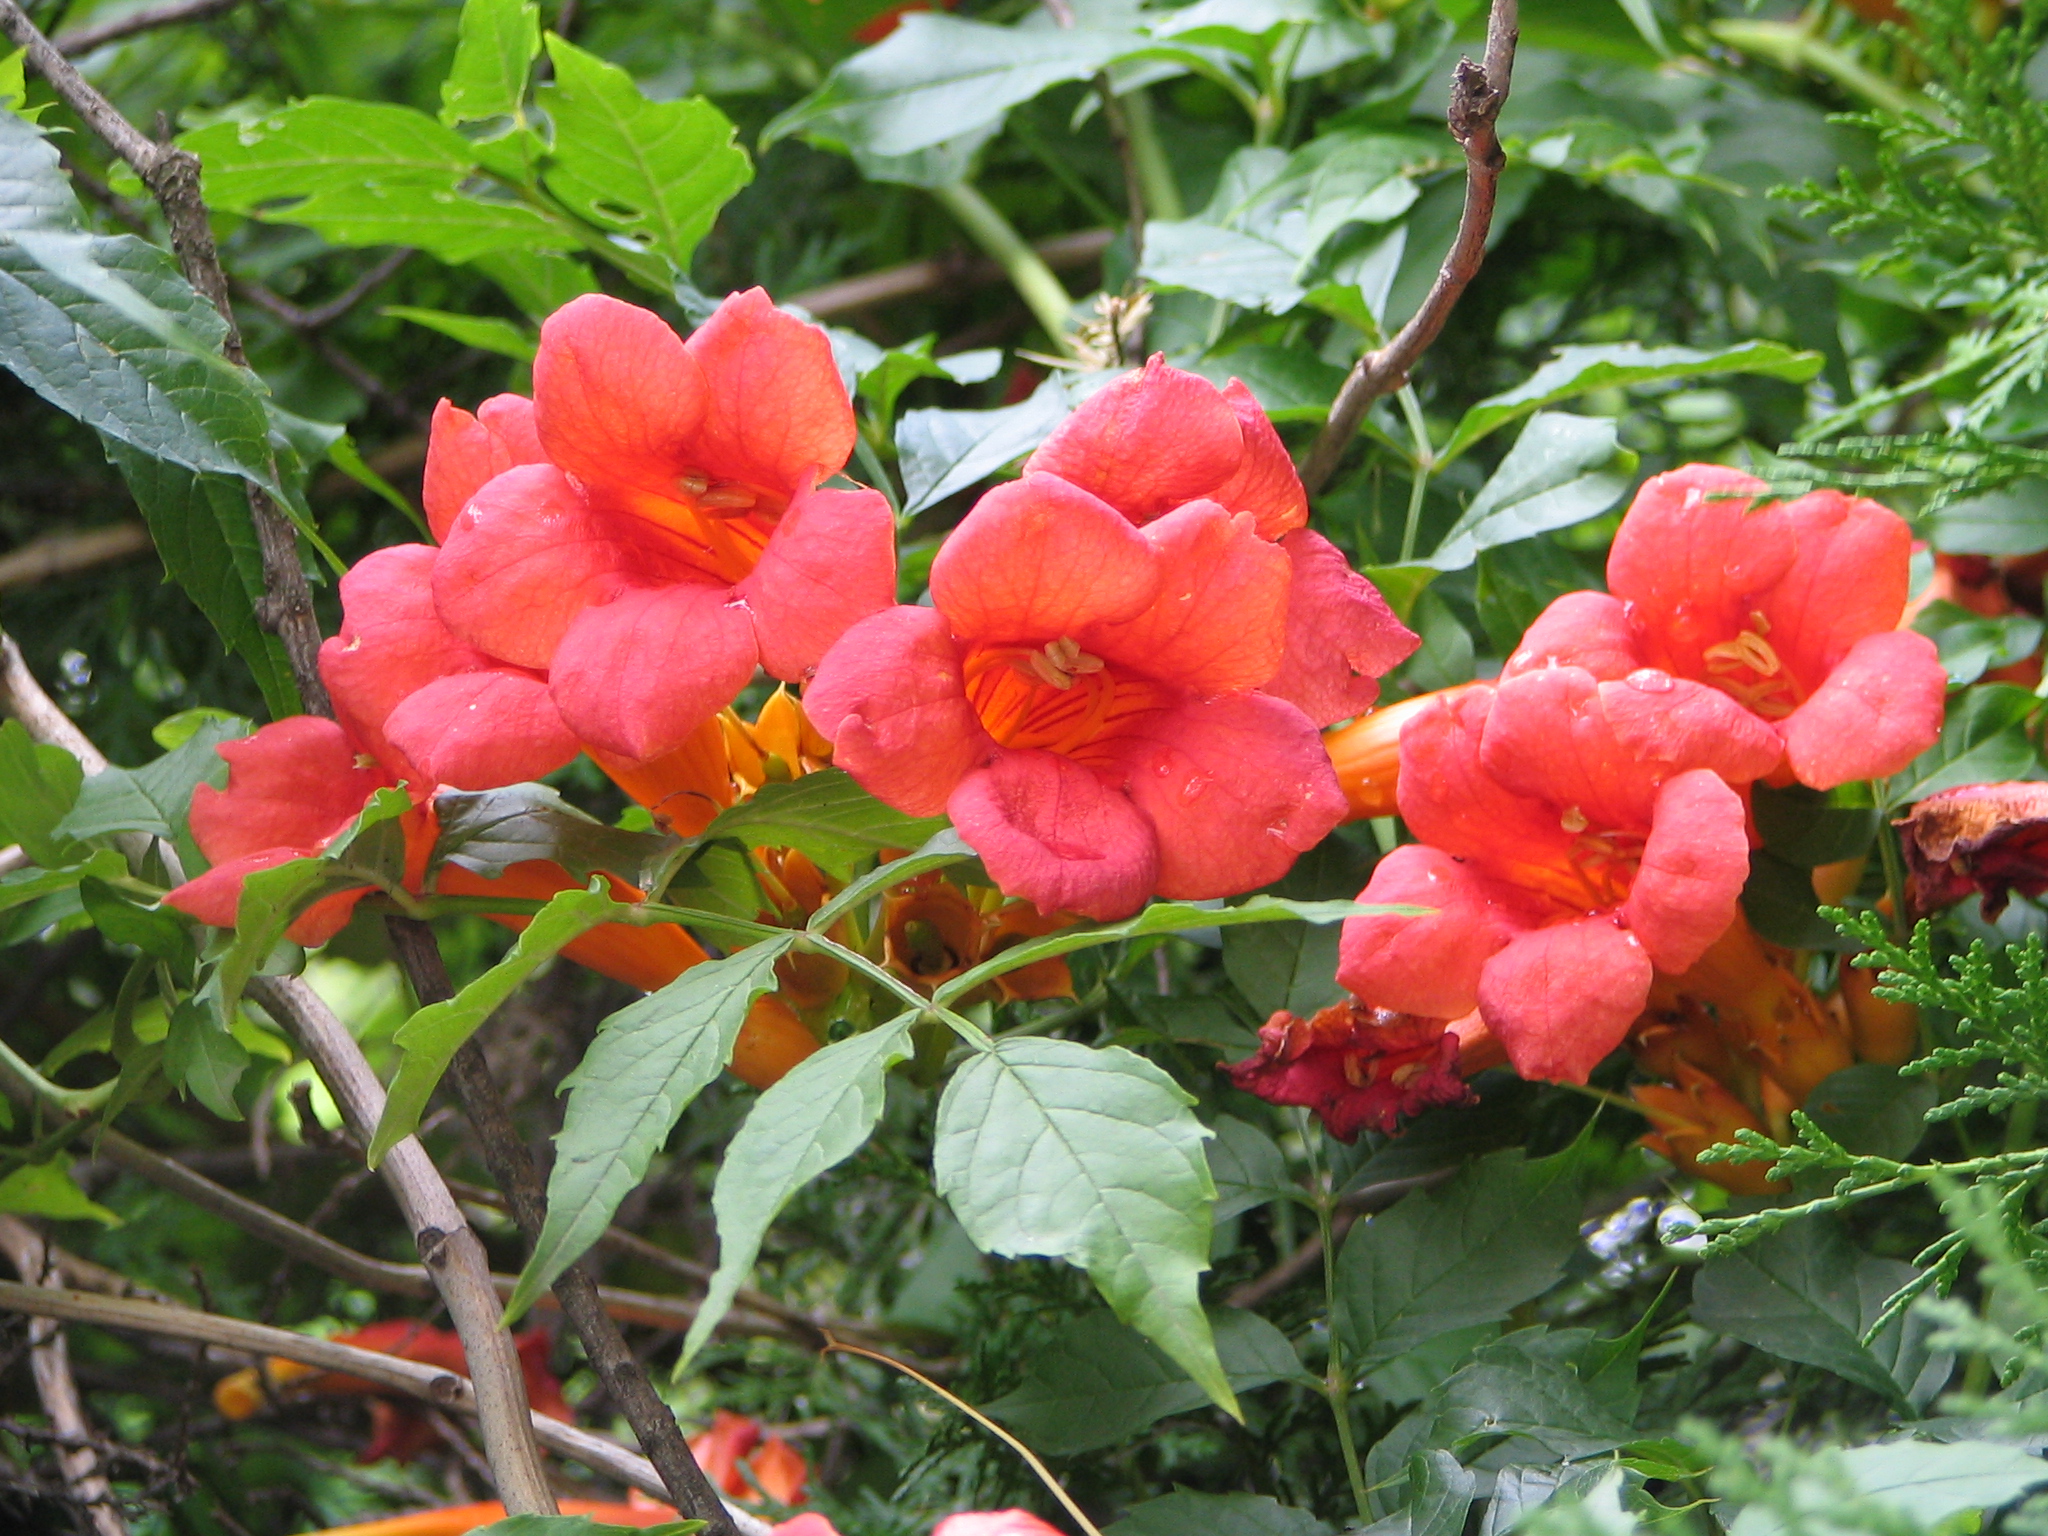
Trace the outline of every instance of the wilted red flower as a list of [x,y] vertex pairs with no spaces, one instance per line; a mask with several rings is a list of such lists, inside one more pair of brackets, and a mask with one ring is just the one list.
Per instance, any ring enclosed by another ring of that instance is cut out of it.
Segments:
[[1290,589],[1282,657],[1259,691],[1292,702],[1321,727],[1362,713],[1377,699],[1379,678],[1417,649],[1420,639],[1399,622],[1380,594],[1327,539],[1307,529],[1308,500],[1286,448],[1249,389],[1234,378],[1221,390],[1201,376],[1170,367],[1156,353],[1143,368],[1096,391],[1027,461],[1024,469],[1058,476],[1100,498],[1142,527],[1196,499],[1213,502],[1234,513],[1250,513],[1259,536],[1278,543],[1289,557]]
[[835,761],[882,800],[913,815],[948,813],[1000,888],[1041,908],[1109,919],[1135,912],[1151,894],[1200,899],[1248,890],[1276,878],[1341,819],[1344,804],[1313,724],[1297,707],[1257,691],[1279,665],[1287,630],[1288,558],[1256,533],[1253,518],[1207,501],[1190,501],[1140,528],[1094,495],[1050,474],[1033,473],[987,493],[945,542],[930,571],[933,607],[899,606],[857,623],[826,657],[806,694],[806,712],[835,748]]
[[[576,299],[545,321],[535,369],[534,428],[550,462],[515,465],[473,492],[449,528],[432,579],[438,612],[462,640],[502,663],[547,674],[556,705],[581,742],[639,762],[673,751],[738,693],[760,665],[782,680],[801,680],[848,625],[894,599],[893,517],[879,492],[817,488],[845,465],[856,441],[853,413],[823,331],[783,313],[757,288],[732,296],[684,342],[653,313],[597,294]],[[524,451],[507,431],[507,456]]]
[[2033,898],[2048,890],[2048,783],[2006,782],[1955,787],[1922,800],[1899,822],[1908,875],[1907,901],[1914,917],[1931,914],[1979,893],[1987,920],[2002,911],[2014,891]]
[[1503,671],[1505,677],[1565,662],[1617,681],[1646,666],[1712,687],[1736,700],[1774,732],[1792,777],[1817,789],[1898,772],[1939,738],[1947,678],[1931,640],[1898,627],[1909,592],[1910,534],[1902,519],[1873,501],[1820,490],[1787,504],[1765,501],[1763,482],[1719,465],[1690,465],[1645,481],[1615,537],[1608,560],[1609,595],[1582,591],[1560,598],[1535,621]]
[[1765,725],[1710,688],[1651,672],[1605,683],[1579,667],[1554,667],[1434,701],[1402,730],[1398,808],[1420,842],[1397,848],[1379,863],[1361,901],[1429,907],[1429,915],[1355,917],[1345,922],[1338,981],[1369,1004],[1427,1017],[1455,1019],[1476,1008],[1524,1078],[1580,1081],[1623,1037],[1646,1003],[1653,969],[1685,971],[1732,922],[1749,864],[1743,804],[1723,777],[1746,781],[1778,752]]
[[1255,1057],[1223,1067],[1237,1087],[1273,1103],[1305,1107],[1316,1113],[1332,1136],[1349,1143],[1367,1126],[1391,1134],[1401,1118],[1435,1106],[1473,1101],[1458,1070],[1461,1041],[1442,1019],[1400,1014],[1347,998],[1306,1020],[1285,1011],[1275,1012],[1259,1032],[1260,1048]]

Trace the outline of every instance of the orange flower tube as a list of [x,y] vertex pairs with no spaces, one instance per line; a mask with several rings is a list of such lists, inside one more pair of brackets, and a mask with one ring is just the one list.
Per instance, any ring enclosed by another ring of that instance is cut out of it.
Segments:
[[1840,995],[1849,1023],[1857,1060],[1895,1066],[1911,1061],[1920,1047],[1919,1013],[1915,1005],[1879,998],[1874,992],[1879,972],[1844,964],[1841,971]]
[[1764,1129],[1758,1117],[1721,1083],[1687,1062],[1676,1064],[1677,1086],[1639,1085],[1630,1090],[1654,1128],[1642,1138],[1644,1144],[1687,1171],[1738,1194],[1755,1196],[1781,1191],[1785,1186],[1767,1178],[1768,1163],[1698,1163],[1698,1154],[1713,1145],[1732,1141],[1737,1129]]
[[794,1066],[821,1048],[819,1040],[778,993],[765,993],[754,1001],[736,1039],[729,1070],[752,1087],[764,1089],[781,1080]]
[[[642,927],[629,924],[606,924],[574,940],[562,950],[569,959],[646,992],[657,991],[709,956],[683,928],[670,924]],[[445,865],[439,873],[438,890],[445,894],[540,900],[583,885],[560,866],[546,861],[524,861],[510,866],[495,879],[455,865]],[[532,918],[513,914],[491,914],[491,920],[517,932],[525,930]],[[614,898],[624,903],[639,899],[641,892],[608,875]]]
[[1395,794],[1399,767],[1399,741],[1403,725],[1436,698],[1451,698],[1480,684],[1470,684],[1420,695],[1378,709],[1324,733],[1323,740],[1349,807],[1348,821],[1392,816],[1399,812]]

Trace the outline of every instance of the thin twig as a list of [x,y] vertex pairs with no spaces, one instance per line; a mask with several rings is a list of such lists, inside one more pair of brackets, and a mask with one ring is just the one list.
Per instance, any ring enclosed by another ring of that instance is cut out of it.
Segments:
[[[43,1318],[29,1327],[31,1369],[40,1400],[54,1430],[71,1444],[59,1446],[56,1458],[70,1496],[87,1512],[94,1536],[128,1536],[128,1529],[114,1501],[111,1485],[102,1471],[80,1395],[70,1369],[65,1334],[57,1321]],[[7,1218],[0,1226],[0,1246],[27,1286],[60,1287],[60,1282],[43,1238],[26,1224]]]
[[[860,310],[945,289],[985,285],[1005,280],[1005,270],[993,260],[962,256],[917,261],[830,283],[788,297],[784,302],[799,307],[819,319],[837,318]],[[1112,230],[1086,230],[1035,243],[1030,248],[1053,270],[1071,270],[1097,260],[1115,237]]]
[[70,57],[85,54],[109,43],[152,30],[205,19],[238,6],[243,0],[175,0],[170,4],[126,14],[101,23],[56,34],[51,42],[60,53]]
[[402,247],[394,250],[364,273],[338,296],[311,308],[301,307],[259,282],[236,278],[233,287],[292,329],[303,332],[319,330],[343,318],[369,295],[393,277],[416,252]]
[[[555,1504],[530,1432],[523,1378],[510,1335],[498,1325],[500,1308],[484,1250],[418,1139],[409,1136],[386,1155],[379,1168],[413,1231],[424,1262],[446,1304],[476,1380],[485,1444],[503,1502],[514,1513],[555,1513]],[[358,1139],[367,1145],[384,1110],[385,1092],[347,1029],[306,982],[292,977],[257,977],[250,982],[250,995],[291,1032],[316,1068]]]
[[[195,1310],[94,1295],[78,1291],[0,1282],[0,1310],[213,1345],[259,1357],[273,1356],[373,1382],[381,1387],[470,1415],[481,1415],[474,1381],[437,1367],[290,1331]],[[607,1437],[530,1412],[532,1436],[550,1449],[658,1498],[664,1487],[650,1463]],[[740,1536],[770,1536],[767,1523],[735,1511]],[[503,1472],[494,1457],[492,1464],[503,1498]]]
[[139,555],[152,549],[152,541],[144,524],[125,522],[75,532],[43,536],[0,556],[0,591],[31,587],[43,582]]
[[[706,1521],[707,1536],[734,1536],[725,1504],[693,1456],[672,1411],[655,1390],[602,1301],[595,1275],[586,1258],[577,1260],[556,1277],[552,1289],[613,1403],[624,1413],[642,1447],[661,1474],[673,1504],[684,1517]],[[546,1215],[545,1193],[528,1150],[519,1137],[474,1036],[456,1051],[448,1074],[481,1147],[487,1167],[507,1197],[509,1210],[530,1247],[538,1241]],[[424,923],[393,916],[387,922],[393,946],[423,1005],[447,1000],[454,994],[433,931]]]
[[[147,185],[164,213],[174,253],[188,282],[211,302],[226,323],[223,354],[238,365],[247,363],[201,189],[199,160],[187,150],[150,140],[101,95],[35,25],[15,0],[0,0],[0,27],[59,96]],[[261,553],[266,597],[258,607],[258,621],[278,636],[287,653],[302,699],[312,713],[332,714],[317,659],[321,638],[307,582],[299,563],[296,529],[268,493],[250,482],[246,491]]]
[[1492,0],[1483,64],[1461,58],[1454,75],[1448,120],[1451,133],[1464,149],[1467,163],[1466,193],[1457,234],[1431,289],[1418,310],[1391,341],[1362,355],[1351,370],[1301,468],[1301,479],[1311,495],[1321,490],[1337,467],[1371,403],[1401,387],[1422,353],[1434,342],[1484,258],[1504,158],[1496,130],[1497,119],[1508,95],[1518,37],[1518,0]]
[[[1356,1220],[1384,1209],[1415,1190],[1431,1188],[1443,1183],[1456,1171],[1453,1167],[1428,1174],[1370,1184],[1338,1198],[1331,1225],[1332,1240],[1340,1243]],[[1251,1309],[1282,1291],[1321,1260],[1324,1244],[1319,1231],[1264,1273],[1232,1290],[1225,1298],[1225,1305],[1239,1309]]]

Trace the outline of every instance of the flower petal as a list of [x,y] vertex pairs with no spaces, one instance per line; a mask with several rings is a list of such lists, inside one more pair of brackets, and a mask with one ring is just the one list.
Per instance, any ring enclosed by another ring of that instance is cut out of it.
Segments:
[[1697,768],[1673,778],[1659,790],[1650,833],[1629,895],[1621,911],[1626,922],[1657,969],[1674,975],[1688,970],[1736,918],[1739,897],[1749,871],[1749,851],[1742,798],[1711,771]]
[[1744,784],[1771,774],[1783,756],[1782,743],[1770,725],[1717,689],[1651,669],[1640,669],[1620,681],[1599,684],[1601,706],[1619,744],[1661,777],[1698,768],[1709,769],[1731,784]]
[[1797,536],[1782,506],[1770,501],[1751,511],[1767,487],[1756,478],[1723,466],[1694,464],[1651,478],[1640,488],[1610,548],[1607,571],[1609,591],[1630,605],[1630,616],[1641,640],[1645,662],[1697,680],[1707,680],[1702,651],[1741,632],[1760,597],[1785,576],[1797,555]]
[[1291,564],[1285,551],[1258,536],[1249,514],[1231,514],[1213,502],[1195,500],[1148,524],[1142,534],[1156,552],[1160,584],[1150,605],[1127,621],[1092,624],[1076,635],[1084,649],[1199,696],[1254,689],[1268,681],[1279,667],[1286,643]]
[[1584,669],[1562,665],[1501,681],[1484,728],[1480,761],[1487,774],[1507,789],[1580,814],[1579,820],[1601,829],[1648,828],[1658,782],[1656,770],[1618,742],[1601,702],[1600,684]]
[[432,574],[436,609],[455,635],[498,659],[531,668],[546,668],[567,628],[586,607],[607,600],[633,581],[660,579],[646,551],[623,539],[619,524],[593,511],[568,475],[551,464],[508,470],[480,490],[453,524]]
[[854,625],[824,657],[801,700],[808,719],[833,745],[833,759],[870,792],[910,815],[939,815],[962,777],[997,751],[967,700],[957,646],[942,614],[933,609],[906,605],[889,608]]
[[1912,538],[1905,520],[1874,501],[1824,489],[1790,502],[1783,511],[1798,536],[1797,555],[1789,570],[1759,605],[1766,619],[1768,644],[1809,691],[1816,690],[1861,638],[1897,627],[1908,596]]
[[947,810],[961,836],[979,853],[991,879],[1008,895],[1030,900],[1044,913],[1067,911],[1100,920],[1124,918],[1141,908],[1154,888],[1159,850],[1150,824],[1125,795],[1110,787],[1096,772],[1074,761],[1041,750],[1003,750],[986,766],[966,774],[948,799]]
[[1403,724],[1396,803],[1417,839],[1499,873],[1525,862],[1567,864],[1571,838],[1559,826],[1557,808],[1509,791],[1481,767],[1480,745],[1497,689],[1479,686],[1439,696]]
[[1374,904],[1417,906],[1431,910],[1420,916],[1391,915],[1350,917],[1344,921],[1336,981],[1367,1003],[1405,1013],[1449,1020],[1475,1008],[1482,965],[1530,921],[1512,892],[1482,877],[1469,865],[1427,844],[1398,846],[1378,863],[1359,901]]
[[376,550],[360,559],[339,581],[344,613],[340,631],[321,645],[318,663],[338,717],[350,734],[397,777],[404,777],[408,767],[385,735],[385,721],[407,696],[437,679],[493,665],[488,657],[457,638],[442,621],[434,603],[430,580],[438,552],[426,545],[399,545]]
[[1027,473],[1022,479],[996,487],[984,495],[943,544],[929,572],[933,602],[961,638],[994,643],[1041,643],[1076,634],[1089,625],[1133,618],[1155,599],[1161,580],[1158,557],[1145,536],[1098,498],[1050,475]]
[[1855,779],[1883,777],[1901,771],[1940,737],[1946,692],[1946,674],[1932,640],[1908,629],[1867,635],[1834,667],[1818,691],[1779,725],[1789,763],[1800,782],[1825,790]]
[[511,668],[493,668],[442,677],[411,693],[390,715],[384,727],[393,745],[433,783],[474,791],[540,778],[571,761],[581,749],[555,704],[545,677]]
[[507,393],[485,400],[475,416],[444,399],[437,404],[432,420],[423,479],[422,502],[435,539],[444,540],[449,527],[473,494],[497,474],[516,466],[545,460],[535,427],[533,404],[528,398]]
[[1233,377],[1221,393],[1238,420],[1244,453],[1236,473],[1205,495],[1233,512],[1251,511],[1262,537],[1277,541],[1306,524],[1308,517],[1307,495],[1285,446],[1266,413],[1246,385]]
[[1503,668],[1502,678],[1561,664],[1582,667],[1601,680],[1622,679],[1643,666],[1624,602],[1603,592],[1581,591],[1558,596],[1531,624]]
[[1481,1016],[1503,1045],[1517,1073],[1526,1079],[1584,1083],[1592,1069],[1619,1045],[1646,1002],[1654,969],[1638,940],[1609,917],[1597,916],[1525,932],[1486,962],[1479,984]]
[[1248,891],[1277,879],[1345,817],[1345,800],[1315,727],[1290,704],[1257,693],[1192,702],[1138,719],[1114,741],[1113,756],[1126,775],[1127,794],[1151,822],[1160,848],[1156,893],[1170,899],[1206,899]]
[[754,617],[762,665],[776,678],[797,682],[814,670],[824,655],[852,623],[891,606],[897,594],[893,515],[880,492],[817,490],[801,494],[783,515],[753,572],[736,588]]
[[1418,648],[1421,639],[1401,623],[1373,584],[1351,568],[1343,553],[1317,532],[1298,528],[1279,541],[1291,565],[1284,652],[1279,667],[1261,690],[1295,704],[1321,727],[1365,713],[1379,696],[1378,680]]
[[635,489],[666,498],[675,495],[677,477],[694,467],[691,451],[706,414],[707,387],[699,364],[672,329],[653,312],[598,294],[586,294],[559,309],[544,322],[533,372],[537,432],[550,460],[591,486]]
[[567,629],[548,672],[552,694],[564,720],[579,739],[628,759],[645,760],[679,747],[706,720],[731,703],[753,675],[759,661],[752,623],[727,587],[708,583],[680,583],[627,592],[612,602],[584,610]]
[[1141,371],[1128,374],[1097,391],[1033,453],[1024,468],[1058,476],[1102,499],[1134,522],[1147,523],[1180,504],[1205,495],[1238,474],[1245,458],[1244,435],[1232,405],[1206,378],[1167,366],[1162,354],[1155,354]]
[[692,447],[697,467],[713,479],[743,482],[786,498],[841,470],[854,450],[856,430],[852,407],[823,329],[778,310],[759,287],[730,295],[684,345],[701,370],[706,390],[704,417]]
[[230,767],[225,791],[201,783],[194,791],[188,820],[192,834],[208,861],[216,865],[280,847],[318,850],[358,814],[371,794],[394,781],[377,767],[359,765],[358,747],[337,722],[313,716],[296,716],[268,724],[246,739],[223,743],[215,749]]

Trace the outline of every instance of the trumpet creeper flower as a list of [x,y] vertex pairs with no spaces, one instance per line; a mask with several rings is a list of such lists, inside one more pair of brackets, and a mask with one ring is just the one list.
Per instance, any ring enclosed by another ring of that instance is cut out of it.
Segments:
[[1282,659],[1259,691],[1294,703],[1320,727],[1363,714],[1378,697],[1378,679],[1415,650],[1420,639],[1399,622],[1375,586],[1352,570],[1340,550],[1307,527],[1307,496],[1279,435],[1249,389],[1235,378],[1221,389],[1199,375],[1172,368],[1156,353],[1144,367],[1097,391],[1032,454],[1025,469],[1054,475],[1096,496],[1142,527],[1198,499],[1250,516],[1258,536],[1277,544],[1289,559],[1290,591]]
[[1153,893],[1184,900],[1233,894],[1274,880],[1342,818],[1344,802],[1312,721],[1295,706],[1258,691],[1278,667],[1285,641],[1290,572],[1286,554],[1258,535],[1253,517],[1206,501],[1188,502],[1140,527],[1097,496],[1044,472],[991,490],[948,539],[931,568],[932,608],[897,606],[859,622],[826,657],[805,696],[806,714],[835,747],[834,760],[883,801],[914,815],[948,813],[1001,889],[1040,908],[1106,919],[1133,913]]
[[1602,681],[1580,667],[1554,667],[1439,699],[1407,722],[1400,741],[1399,810],[1419,840],[1382,859],[1360,900],[1429,908],[1427,915],[1356,917],[1344,924],[1338,981],[1370,1005],[1432,1018],[1457,1019],[1475,1008],[1523,1077],[1578,1082],[1621,1040],[1648,1000],[1653,970],[1686,971],[1734,919],[1749,860],[1742,801],[1725,780],[1752,780],[1777,757],[1777,739],[1764,723],[1712,688],[1643,669],[1621,681]]
[[[780,312],[758,288],[732,296],[685,341],[652,313],[597,294],[576,299],[546,320],[534,371],[533,431],[547,462],[515,464],[472,491],[450,523],[431,577],[436,610],[457,638],[498,663],[547,677],[553,701],[577,740],[623,760],[642,762],[678,749],[762,667],[785,681],[802,681],[847,626],[894,600],[893,517],[879,492],[819,488],[845,465],[856,441],[853,413],[822,330]],[[451,436],[450,469],[526,451],[511,412],[488,444],[488,421]]]
[[1559,599],[1534,622],[1503,671],[1504,677],[1565,661],[1612,680],[1647,666],[1718,689],[1768,725],[1782,746],[1782,771],[1815,789],[1898,773],[1939,738],[1947,679],[1932,640],[1899,626],[1909,593],[1910,532],[1903,520],[1873,501],[1823,489],[1784,504],[1765,500],[1763,482],[1721,466],[1690,465],[1653,478],[1640,489],[1613,542],[1608,563],[1609,594],[1575,593]]

